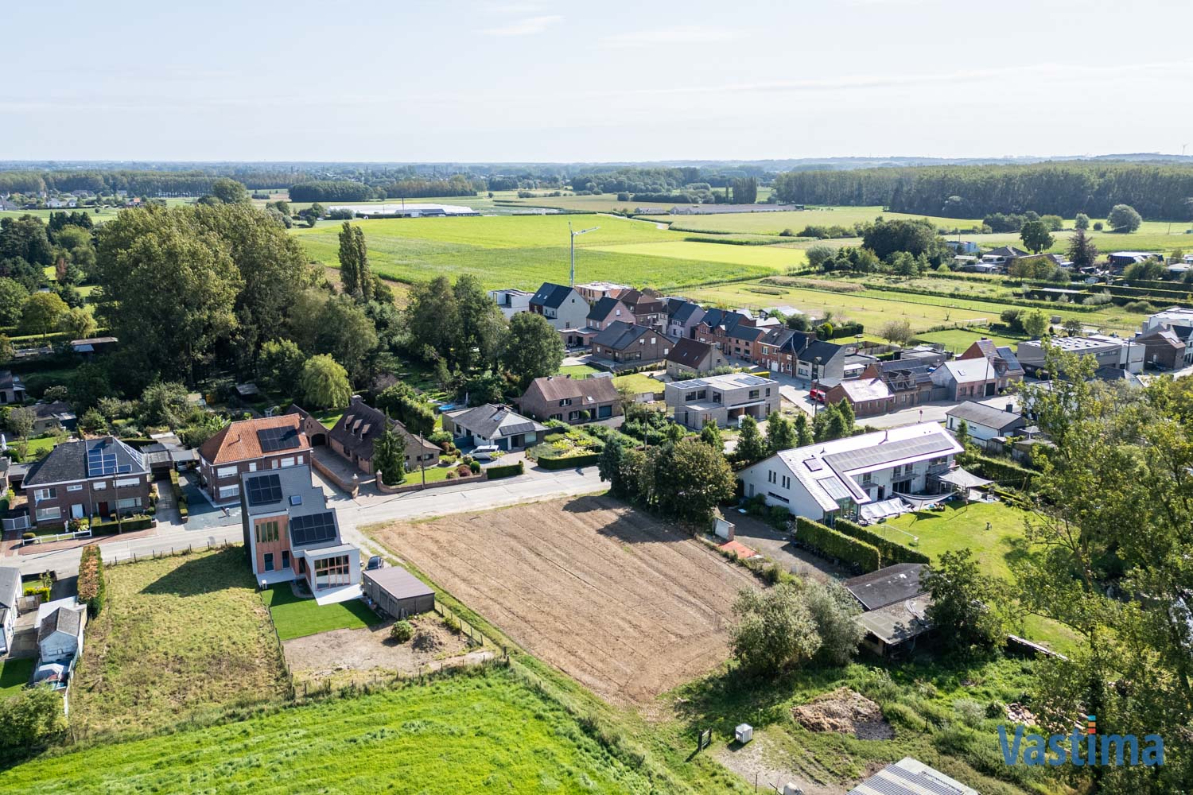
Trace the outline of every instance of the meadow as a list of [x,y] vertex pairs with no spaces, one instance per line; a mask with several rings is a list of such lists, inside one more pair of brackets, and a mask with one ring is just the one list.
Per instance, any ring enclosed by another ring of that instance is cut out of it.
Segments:
[[[789,228],[797,234],[809,225],[850,227],[858,223],[870,223],[880,216],[887,220],[908,219],[918,219],[924,216],[885,212],[881,206],[864,206],[860,207],[821,207],[800,211],[694,215],[642,216],[657,221],[671,221],[671,229],[680,231],[722,233],[745,233],[776,235]],[[968,227],[981,224],[980,220],[929,217],[937,228]]]
[[107,599],[103,611],[88,624],[83,658],[78,667],[71,698],[71,723],[81,733],[143,731],[176,723],[180,718],[207,710],[216,711],[243,701],[257,702],[283,694],[279,650],[268,611],[257,594],[241,547],[218,550],[108,567]]

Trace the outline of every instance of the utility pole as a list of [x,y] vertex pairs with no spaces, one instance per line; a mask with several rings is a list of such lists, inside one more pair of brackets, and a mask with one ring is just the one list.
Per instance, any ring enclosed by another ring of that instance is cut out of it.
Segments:
[[596,230],[601,227],[598,226],[587,229],[578,231],[573,231],[571,222],[569,220],[568,224],[570,237],[570,257],[571,261],[570,276],[570,286],[575,287],[575,238],[579,236]]

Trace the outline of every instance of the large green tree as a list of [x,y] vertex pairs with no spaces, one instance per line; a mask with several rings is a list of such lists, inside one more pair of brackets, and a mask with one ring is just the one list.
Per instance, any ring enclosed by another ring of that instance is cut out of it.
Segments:
[[352,392],[347,371],[329,355],[321,354],[312,357],[304,364],[300,379],[300,389],[308,407],[313,408],[340,408],[348,405]]
[[459,277],[453,288],[459,320],[459,337],[453,347],[454,362],[460,370],[466,372],[475,367],[488,368],[494,365],[505,343],[509,325],[496,304],[489,296],[475,276],[466,274]]
[[453,348],[461,333],[461,322],[459,310],[450,280],[445,276],[437,276],[426,282],[416,283],[411,289],[406,315],[406,323],[412,352],[424,359],[441,358],[453,363]]
[[1045,222],[1039,220],[1035,221],[1029,221],[1024,224],[1020,232],[1021,240],[1028,249],[1037,254],[1053,245],[1054,240]]
[[367,301],[372,298],[373,279],[369,265],[366,241],[361,225],[352,225],[349,221],[344,221],[339,236],[339,248],[338,255],[342,287],[345,294]]
[[757,421],[751,416],[747,416],[742,419],[737,444],[734,451],[734,459],[741,464],[747,465],[755,463],[768,455],[768,447],[759,430]]
[[732,498],[735,488],[733,472],[723,454],[695,437],[688,437],[652,448],[648,451],[646,466],[642,472],[638,492],[647,505],[667,516],[701,524],[709,522],[717,505]]
[[360,305],[346,296],[334,296],[325,304],[319,316],[319,332],[316,338],[316,348],[318,352],[328,354],[345,367],[354,378],[363,377],[366,357],[376,346],[378,341],[374,325]]
[[1142,225],[1142,216],[1132,207],[1125,204],[1117,204],[1112,209],[1107,218],[1107,222],[1113,231],[1119,233],[1130,233],[1135,231]]
[[30,215],[23,215],[17,218],[9,217],[0,218],[0,260],[11,259],[19,259],[36,266],[47,266],[53,263],[53,248],[49,240],[45,224],[37,217]]
[[509,325],[509,335],[502,361],[505,367],[524,387],[536,378],[548,376],[558,372],[566,352],[559,334],[542,315],[531,313],[519,313],[512,318]]
[[10,278],[0,278],[0,325],[10,326],[15,325],[20,321],[25,302],[29,295],[29,291],[19,282]]
[[375,439],[373,447],[373,468],[375,472],[381,473],[382,481],[386,486],[398,486],[406,480],[405,456],[405,439],[387,419],[381,434]]
[[56,293],[35,293],[27,298],[23,306],[20,326],[22,331],[27,334],[44,336],[56,330],[61,319],[70,309]]
[[740,592],[733,607],[738,622],[730,630],[730,642],[734,657],[746,672],[759,676],[775,676],[788,668],[810,661],[820,649],[821,641],[814,618],[798,586],[792,583],[782,583],[769,590],[746,589]]

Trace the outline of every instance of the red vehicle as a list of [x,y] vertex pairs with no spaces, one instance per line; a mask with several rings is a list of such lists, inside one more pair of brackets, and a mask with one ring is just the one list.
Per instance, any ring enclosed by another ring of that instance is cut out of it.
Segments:
[[810,390],[810,398],[812,401],[824,404],[826,400],[826,395],[823,389],[818,388]]

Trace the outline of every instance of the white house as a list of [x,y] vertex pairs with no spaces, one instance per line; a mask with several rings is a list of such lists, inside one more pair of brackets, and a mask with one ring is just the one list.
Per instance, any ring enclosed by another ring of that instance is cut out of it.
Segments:
[[77,600],[72,597],[44,604],[39,609],[37,624],[37,640],[40,660],[42,664],[51,662],[68,660],[82,653],[84,629],[86,622],[86,607],[77,604]]
[[963,450],[953,436],[937,423],[921,423],[782,451],[743,470],[739,475],[747,498],[762,494],[768,505],[786,507],[795,515],[819,521],[833,521],[836,516],[855,517],[858,506],[882,502],[896,495],[938,492],[943,488],[939,478],[954,469],[954,457]]
[[11,646],[18,610],[18,602],[22,591],[20,570],[15,567],[2,567],[0,571],[0,657],[7,654]]
[[529,311],[530,303],[533,293],[523,290],[509,288],[507,289],[497,289],[489,291],[489,295],[499,307],[503,315],[509,320],[516,314]]
[[1026,419],[1015,410],[1013,402],[1008,401],[1004,409],[974,401],[966,401],[946,412],[947,426],[950,431],[956,432],[963,420],[966,424],[969,435],[975,441],[985,442],[998,437],[1004,437],[1026,426]]

